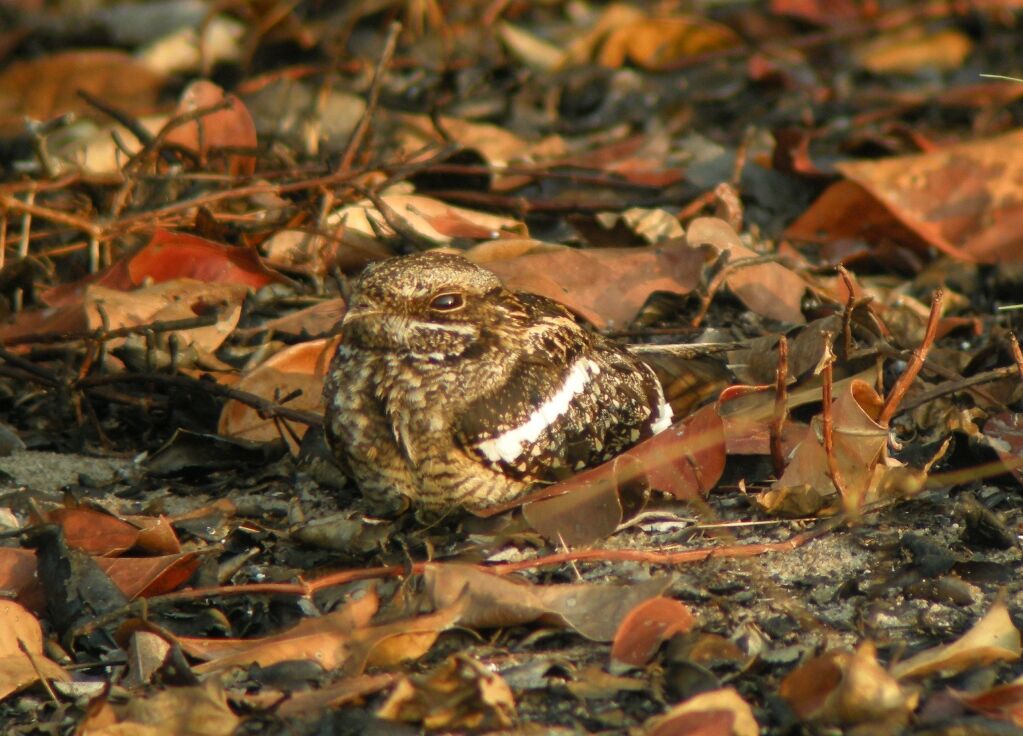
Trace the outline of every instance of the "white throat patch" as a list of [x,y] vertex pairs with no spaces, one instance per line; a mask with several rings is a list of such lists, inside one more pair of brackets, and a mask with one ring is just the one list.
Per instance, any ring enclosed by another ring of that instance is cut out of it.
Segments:
[[537,441],[544,431],[568,411],[573,399],[585,390],[591,379],[600,373],[600,366],[588,358],[581,358],[573,364],[561,387],[546,401],[532,412],[524,423],[479,444],[478,449],[491,462],[502,461],[513,466],[522,456],[524,449]]

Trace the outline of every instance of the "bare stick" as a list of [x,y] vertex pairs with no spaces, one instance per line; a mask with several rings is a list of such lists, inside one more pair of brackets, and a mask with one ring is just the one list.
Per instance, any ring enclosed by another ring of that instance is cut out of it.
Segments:
[[899,378],[886,399],[885,404],[877,421],[883,426],[887,426],[892,418],[896,413],[906,393],[918,374],[934,342],[943,302],[943,290],[938,289],[934,293],[924,337],[919,347],[913,351],[913,356],[905,371]]
[[788,346],[786,337],[782,335],[778,344],[778,361],[776,371],[776,390],[773,419],[770,426],[770,448],[776,477],[780,479],[785,469],[785,461],[782,444],[782,435],[787,413]]
[[378,105],[380,90],[384,73],[394,54],[398,37],[402,27],[400,23],[395,22],[390,25],[381,55],[375,68],[368,95],[366,107],[344,150],[339,166],[338,171],[343,172],[349,170],[357,153],[369,129],[370,124]]

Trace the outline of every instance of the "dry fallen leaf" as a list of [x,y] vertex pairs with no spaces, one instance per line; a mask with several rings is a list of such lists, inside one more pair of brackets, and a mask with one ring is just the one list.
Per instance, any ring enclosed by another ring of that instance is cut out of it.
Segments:
[[222,685],[216,678],[210,678],[200,685],[166,688],[146,697],[133,697],[123,704],[113,704],[105,699],[99,703],[92,703],[79,731],[82,736],[181,736],[230,736],[241,722],[228,705]]
[[478,731],[510,728],[516,721],[515,703],[511,690],[500,676],[483,665],[465,655],[458,655],[449,658],[430,673],[403,677],[387,699],[377,710],[378,717],[389,720],[419,723],[427,730],[465,730]]
[[536,586],[511,578],[484,572],[472,566],[448,563],[444,564],[427,564],[424,574],[427,595],[436,608],[450,606],[464,596],[465,606],[458,620],[460,625],[472,628],[487,628],[513,626],[540,620],[570,627],[586,638],[597,641],[611,641],[622,618],[639,602],[660,594],[671,583],[668,578],[653,579],[633,585],[572,584]]
[[749,704],[731,687],[698,694],[673,707],[663,714],[650,719],[643,725],[643,736],[758,736],[760,730]]
[[[298,391],[302,393],[286,403],[289,408],[322,413],[324,409],[322,391],[327,370],[341,337],[306,342],[286,347],[243,375],[235,388],[257,395],[269,401],[277,401]],[[282,435],[273,419],[261,417],[255,408],[231,399],[223,406],[217,432],[226,436],[255,441],[275,441]],[[298,451],[291,433],[284,432],[284,436],[294,451]],[[300,438],[308,428],[303,425],[296,425],[292,428]]]
[[960,638],[950,644],[931,648],[891,667],[891,674],[899,679],[921,677],[937,671],[946,677],[966,670],[999,661],[1014,661],[1020,658],[1021,652],[1020,632],[1015,626],[1004,603],[997,601],[985,615]]
[[843,726],[870,726],[878,734],[898,733],[906,724],[917,703],[917,693],[902,686],[880,666],[876,659],[876,649],[872,643],[863,643],[855,652],[833,651],[809,661],[787,675],[779,686],[779,693],[790,705],[799,717],[805,720]]
[[12,601],[0,599],[0,700],[40,680],[40,675],[52,679],[70,681],[71,677],[63,668],[44,655],[42,628],[34,615],[20,605]]
[[[1015,130],[1002,135],[955,144],[930,153],[839,163],[838,168],[859,190],[839,182],[830,189],[788,229],[787,236],[818,242],[851,237],[867,237],[872,244],[889,237],[921,249],[931,246],[959,259],[978,262],[1019,261],[1022,255],[1017,243],[1023,212],[1020,184],[1023,179],[1023,131]],[[900,226],[888,227],[893,215]]]
[[615,636],[611,651],[612,661],[637,667],[646,665],[662,642],[677,634],[683,634],[689,631],[695,623],[695,619],[689,609],[683,604],[673,599],[657,596],[641,603],[631,610],[622,621]]

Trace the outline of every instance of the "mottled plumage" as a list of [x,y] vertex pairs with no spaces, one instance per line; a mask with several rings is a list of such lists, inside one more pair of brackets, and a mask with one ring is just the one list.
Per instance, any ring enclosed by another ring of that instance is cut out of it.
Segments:
[[617,344],[580,326],[563,306],[542,296],[507,291],[494,274],[454,254],[426,253],[387,260],[367,270],[354,287],[343,323],[343,338],[331,365],[325,389],[328,443],[366,495],[377,497],[401,494],[425,506],[481,508],[511,500],[534,485],[604,461],[671,423],[671,413],[653,371]]

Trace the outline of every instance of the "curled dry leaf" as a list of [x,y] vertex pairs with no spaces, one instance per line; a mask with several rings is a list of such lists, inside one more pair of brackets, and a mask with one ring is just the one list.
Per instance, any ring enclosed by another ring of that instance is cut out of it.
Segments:
[[612,661],[638,667],[645,665],[653,656],[662,642],[677,634],[687,633],[696,622],[688,607],[676,600],[659,596],[641,603],[631,610],[622,621],[615,635],[611,652]]
[[949,676],[973,668],[999,661],[1015,661],[1021,657],[1021,639],[1019,630],[1015,626],[1004,603],[997,601],[985,615],[959,639],[950,644],[931,648],[891,667],[892,674],[899,679],[920,677],[936,672]]
[[667,713],[651,718],[644,724],[642,732],[645,736],[758,736],[760,729],[751,709],[734,688],[723,688],[697,695],[671,708]]
[[[833,400],[834,448],[836,459],[848,496],[842,501],[855,509],[877,498],[883,480],[887,473],[902,465],[887,456],[888,429],[876,422],[884,401],[869,384],[858,379],[853,381]],[[837,492],[830,476],[818,419],[814,420],[802,442],[797,446],[783,475],[772,486],[773,491],[788,488],[807,487],[825,499]]]
[[[319,412],[323,411],[323,384],[327,369],[341,338],[336,337],[292,345],[274,354],[260,365],[243,375],[236,388],[252,393],[270,401],[276,401],[297,391],[302,393],[286,404],[291,408]],[[275,441],[282,435],[274,420],[261,417],[255,408],[231,399],[223,406],[217,432],[226,436],[253,441]],[[300,438],[308,428],[303,425],[295,425],[293,429]],[[290,433],[283,433],[294,451],[298,450]]]
[[876,649],[872,643],[864,643],[855,652],[841,651],[829,652],[802,665],[785,677],[780,686],[779,693],[790,705],[799,717],[809,721],[846,726],[859,726],[870,724],[880,734],[896,732],[906,724],[917,703],[917,695],[915,691],[904,688],[876,661]]
[[957,693],[956,697],[967,707],[990,717],[1006,720],[1023,729],[1023,675],[1007,684],[995,687],[980,693]]
[[389,720],[419,723],[427,730],[465,730],[478,731],[510,728],[516,721],[515,704],[511,689],[499,675],[468,656],[458,655],[449,658],[429,674],[404,676],[377,712],[378,717]]
[[134,736],[230,736],[241,722],[228,705],[222,684],[215,678],[210,678],[200,685],[177,687],[160,690],[148,697],[135,697],[122,704],[115,704],[105,699],[91,704],[88,712],[80,727],[80,733],[96,736],[123,736],[127,734]]
[[763,263],[747,266],[741,266],[743,260],[756,258],[760,255],[743,245],[738,233],[723,219],[711,217],[702,217],[694,220],[689,226],[686,233],[686,241],[692,249],[708,245],[717,253],[729,252],[728,272],[725,281],[732,293],[750,309],[763,316],[780,321],[796,324],[802,324],[806,321],[802,311],[802,300],[807,284],[802,278],[781,264],[775,263]]
[[[438,246],[447,245],[454,239],[488,240],[506,237],[520,237],[528,234],[526,226],[517,220],[455,206],[427,196],[393,191],[381,195],[380,199],[393,217],[401,218],[406,226],[416,232],[423,239]],[[345,206],[327,217],[327,226],[343,225],[347,231],[354,231],[370,237],[391,236],[395,234],[391,226],[374,204],[367,200]]]
[[258,143],[256,129],[253,119],[245,105],[233,94],[225,94],[223,89],[210,81],[201,79],[193,82],[183,91],[175,114],[181,115],[210,107],[225,101],[227,107],[183,124],[172,129],[165,137],[165,143],[177,145],[196,154],[204,167],[213,166],[235,176],[253,174],[257,161],[253,155],[240,155],[235,152],[228,152],[225,160],[215,155],[227,149],[255,149]]
[[653,579],[633,585],[609,585],[575,584],[536,586],[514,579],[484,572],[472,566],[453,564],[427,564],[424,574],[427,595],[436,608],[450,606],[464,595],[465,606],[457,622],[471,628],[487,628],[513,626],[540,620],[569,627],[586,638],[596,641],[611,641],[622,618],[639,602],[660,594],[671,582],[669,578]]
[[34,615],[16,602],[0,599],[0,700],[38,681],[40,676],[59,680],[70,681],[71,677],[62,667],[44,655],[42,628]]
[[[914,234],[913,241],[903,244],[931,246],[962,260],[988,262],[1021,260],[1021,250],[1017,247],[1023,212],[1019,207],[1019,183],[1023,178],[1023,131],[1016,130],[1004,135],[961,143],[930,153],[842,163],[837,168],[869,195],[844,206],[842,197],[827,191],[787,232],[788,237],[812,235],[806,239],[816,242],[849,236],[848,228],[855,228],[855,237],[867,236],[872,223],[881,224],[886,215],[875,212],[881,209],[891,213]],[[880,234],[891,238],[895,233],[882,227],[870,240],[877,241]],[[856,225],[857,221],[867,228],[867,233]]]

